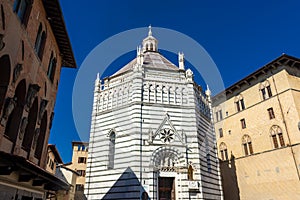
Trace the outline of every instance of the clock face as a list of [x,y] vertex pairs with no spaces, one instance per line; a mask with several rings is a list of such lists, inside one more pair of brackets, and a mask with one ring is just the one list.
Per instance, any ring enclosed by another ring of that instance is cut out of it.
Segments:
[[173,142],[175,135],[174,136],[174,131],[172,129],[166,128],[161,130],[161,134],[160,138],[163,143],[168,144],[172,142]]

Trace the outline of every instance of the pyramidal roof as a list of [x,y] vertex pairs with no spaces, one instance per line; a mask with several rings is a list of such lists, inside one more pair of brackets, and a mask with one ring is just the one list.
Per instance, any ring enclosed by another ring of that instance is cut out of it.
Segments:
[[[159,53],[158,50],[157,46],[158,42],[157,39],[152,36],[152,33],[151,26],[149,26],[149,30],[148,35],[143,41],[142,45],[143,53],[142,51],[143,60],[143,64],[142,62],[143,67],[151,68],[156,69],[169,70],[178,71],[179,69],[176,65],[171,62],[166,58]],[[111,76],[116,76],[132,70],[134,65],[137,64],[137,58],[135,58]]]

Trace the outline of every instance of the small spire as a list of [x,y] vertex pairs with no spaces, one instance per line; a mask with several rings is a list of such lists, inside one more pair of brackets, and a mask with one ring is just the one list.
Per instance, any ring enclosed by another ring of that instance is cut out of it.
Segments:
[[152,30],[151,23],[148,28],[149,28],[148,36],[152,36]]
[[143,63],[143,55],[142,51],[141,46],[138,46],[137,49],[137,63],[138,65],[142,65]]
[[207,88],[205,92],[205,93],[209,98],[211,96],[211,92],[207,83]]
[[178,59],[179,65],[179,69],[184,70],[184,56],[183,52],[178,52]]
[[98,72],[96,77],[95,84],[95,92],[99,92],[101,89],[101,82],[99,73]]

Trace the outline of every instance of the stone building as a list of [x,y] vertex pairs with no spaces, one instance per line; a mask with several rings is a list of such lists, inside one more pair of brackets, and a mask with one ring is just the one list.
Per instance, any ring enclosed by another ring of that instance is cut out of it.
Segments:
[[47,145],[52,121],[54,115],[53,110],[62,66],[75,68],[76,65],[61,10],[58,0],[0,0],[0,7],[0,125],[0,196],[4,199],[43,199],[58,190],[62,189],[67,190],[70,186],[46,170]]
[[219,157],[222,161],[220,163],[224,195],[225,199],[245,199],[249,200],[254,199],[300,199],[300,176],[299,172],[300,164],[300,72],[300,59],[284,54],[231,86],[213,98],[213,108],[215,127]]
[[55,145],[51,144],[48,144],[47,156],[46,161],[46,170],[52,173],[53,174],[55,174],[57,165],[63,165],[63,162],[61,157]]
[[72,144],[73,153],[72,154],[72,162],[67,164],[65,164],[65,166],[77,172],[78,174],[78,176],[76,180],[76,195],[79,196],[83,196],[84,187],[85,183],[86,175],[87,162],[88,156],[88,142],[77,141],[73,141]]
[[90,136],[85,192],[88,199],[172,199],[222,199],[222,195],[218,162],[215,145],[215,138],[211,121],[210,94],[208,89],[205,95],[202,89],[193,79],[193,72],[189,69],[185,70],[183,54],[179,53],[179,68],[159,53],[157,39],[152,36],[151,26],[148,35],[143,41],[142,47],[137,47],[137,57],[114,74],[101,81],[98,76],[95,83],[94,100]]
[[56,192],[56,193],[51,195],[47,197],[47,200],[76,200],[75,195],[76,189],[75,191],[76,184],[76,180],[79,174],[75,171],[67,167],[63,162],[60,155],[58,150],[55,145],[51,144],[48,145],[48,150],[46,171],[48,171],[53,174],[57,177],[62,180],[66,183],[69,184],[69,189],[67,190],[62,189],[57,191]]

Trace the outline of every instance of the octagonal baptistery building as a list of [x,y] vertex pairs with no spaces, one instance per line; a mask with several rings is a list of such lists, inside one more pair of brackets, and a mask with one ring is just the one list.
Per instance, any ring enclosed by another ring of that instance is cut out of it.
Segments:
[[88,199],[158,199],[162,200],[205,199],[222,199],[222,193],[218,160],[216,156],[215,139],[211,119],[210,92],[208,88],[204,94],[202,88],[193,81],[193,72],[189,69],[185,70],[183,54],[178,54],[179,68],[158,52],[157,39],[153,37],[150,26],[148,35],[143,41],[142,47],[137,47],[137,57],[114,74],[101,81],[97,75],[95,87],[86,178],[85,193]]

